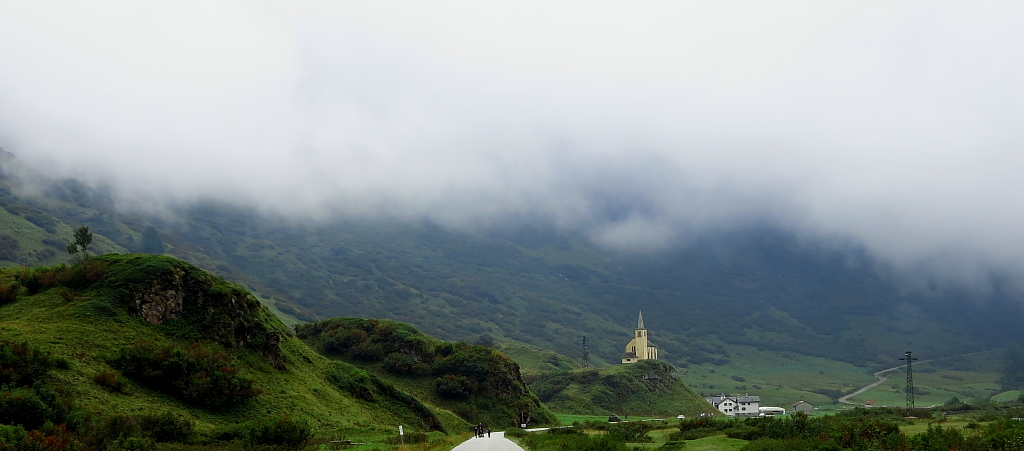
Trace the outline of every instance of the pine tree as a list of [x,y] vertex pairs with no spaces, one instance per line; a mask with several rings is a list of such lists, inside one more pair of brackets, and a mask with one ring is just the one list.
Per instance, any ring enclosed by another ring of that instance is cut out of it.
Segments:
[[1004,357],[1002,372],[999,382],[1003,390],[1011,390],[1024,388],[1024,350],[1014,340],[1006,349]]
[[144,232],[142,238],[142,252],[148,254],[163,254],[165,250],[165,246],[154,226],[149,226]]

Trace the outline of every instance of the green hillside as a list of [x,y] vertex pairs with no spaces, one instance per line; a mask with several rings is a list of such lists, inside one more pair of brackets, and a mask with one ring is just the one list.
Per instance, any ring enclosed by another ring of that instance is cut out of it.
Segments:
[[[857,385],[871,371],[894,365],[908,348],[923,357],[942,357],[1002,347],[1012,339],[1022,340],[1022,303],[1000,285],[1008,282],[995,273],[993,289],[981,294],[941,288],[940,283],[927,290],[904,284],[896,273],[851,243],[802,239],[767,225],[696,235],[686,246],[655,253],[630,254],[598,248],[584,236],[522,221],[476,233],[454,231],[426,222],[325,220],[307,221],[277,217],[233,205],[198,203],[177,206],[158,216],[116,210],[112,194],[72,179],[54,180],[16,168],[16,159],[0,159],[0,266],[54,264],[68,260],[65,250],[72,226],[87,225],[97,234],[97,251],[146,250],[144,235],[150,230],[164,252],[247,287],[288,324],[337,317],[387,318],[407,323],[430,335],[447,340],[473,342],[486,335],[522,363],[525,372],[574,368],[580,356],[580,337],[588,336],[591,362],[599,367],[616,364],[633,330],[636,311],[642,310],[662,360],[689,371],[687,383],[701,390],[715,391],[744,386],[708,372],[716,368],[757,377],[757,385],[771,388],[780,403],[815,397],[813,392]],[[820,376],[809,361],[822,362],[828,370]],[[792,373],[776,379],[780,364]]]
[[[0,367],[9,365],[18,385],[0,386],[0,416],[2,421],[4,409],[22,409],[11,399],[45,399],[53,386],[61,402],[45,404],[40,417],[86,431],[116,416],[162,413],[192,421],[198,438],[232,437],[231,427],[263,418],[289,417],[307,423],[316,436],[380,440],[402,425],[411,431],[461,431],[467,424],[446,411],[428,406],[383,380],[346,363],[326,359],[300,341],[246,290],[171,257],[128,254],[97,256],[77,265],[34,268],[7,267],[0,275]],[[43,388],[34,395],[16,387],[37,383]],[[58,405],[71,406],[72,412],[59,417]],[[33,360],[25,356],[49,356]],[[31,429],[42,424],[25,424]],[[41,364],[45,360],[61,364]],[[21,416],[11,420],[27,421]]]
[[529,390],[520,375],[518,364],[500,352],[484,346],[440,341],[427,336],[409,325],[393,321],[355,318],[336,318],[326,321],[298,325],[296,335],[326,355],[346,361],[372,372],[422,399],[452,411],[471,423],[483,423],[493,427],[508,427],[523,423],[533,426],[547,426],[560,424],[557,419]]
[[680,414],[695,416],[701,413],[718,413],[713,407],[687,386],[676,374],[676,369],[665,362],[646,360],[635,364],[621,365],[599,370],[591,369],[539,373],[526,377],[528,384],[545,404],[557,412],[584,415],[604,415],[608,414],[646,416],[674,417]]

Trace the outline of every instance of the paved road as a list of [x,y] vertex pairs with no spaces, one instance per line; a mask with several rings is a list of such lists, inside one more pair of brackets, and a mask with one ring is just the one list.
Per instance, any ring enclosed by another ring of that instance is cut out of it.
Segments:
[[[849,401],[849,398],[859,395],[883,383],[888,380],[883,374],[901,369],[905,367],[905,364],[873,373],[878,380],[873,383],[861,388],[854,392],[839,398],[838,401],[842,403],[854,405],[863,405],[860,403]],[[997,350],[990,350],[958,355],[954,356],[924,360],[919,360],[918,364],[926,362],[942,360],[946,359],[990,352]]]
[[472,438],[455,447],[452,451],[525,451],[520,446],[508,439],[504,438],[504,432],[492,432],[491,437],[477,438]]

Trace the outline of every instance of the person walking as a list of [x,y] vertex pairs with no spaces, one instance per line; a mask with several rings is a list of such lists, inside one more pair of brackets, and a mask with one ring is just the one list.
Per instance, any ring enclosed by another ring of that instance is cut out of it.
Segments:
[[487,431],[487,437],[490,438],[491,436],[491,430],[488,426]]

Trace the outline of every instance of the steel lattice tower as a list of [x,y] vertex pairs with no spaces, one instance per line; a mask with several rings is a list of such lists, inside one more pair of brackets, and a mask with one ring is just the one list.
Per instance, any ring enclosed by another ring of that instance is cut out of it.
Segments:
[[907,409],[911,410],[915,409],[913,378],[912,367],[912,361],[918,359],[911,356],[911,351],[905,352],[905,357],[899,360],[906,360],[906,375],[907,379],[906,384],[906,405]]

